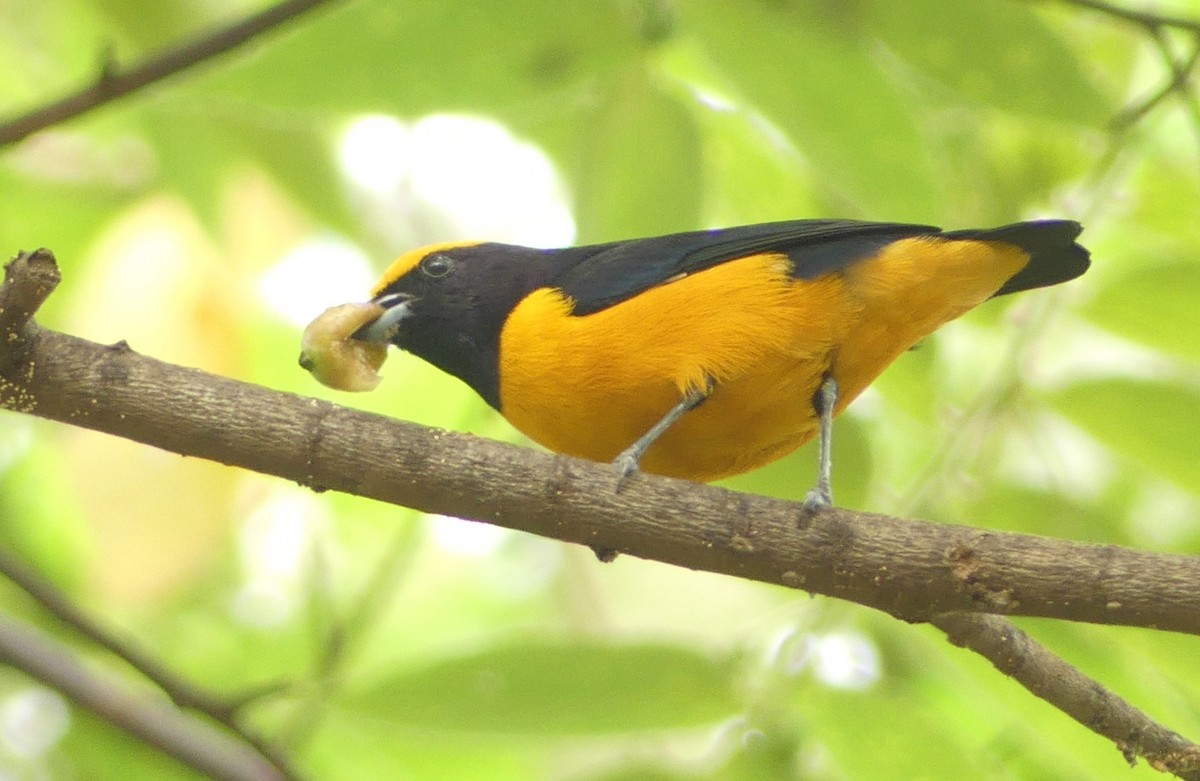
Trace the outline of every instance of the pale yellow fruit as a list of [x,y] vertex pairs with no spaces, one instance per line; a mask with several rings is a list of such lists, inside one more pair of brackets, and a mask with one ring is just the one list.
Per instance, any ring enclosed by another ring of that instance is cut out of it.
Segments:
[[387,345],[349,338],[360,328],[379,318],[386,311],[376,303],[346,303],[327,309],[307,326],[303,334],[300,364],[325,386],[344,391],[360,392],[373,390],[380,382],[378,371],[386,357]]

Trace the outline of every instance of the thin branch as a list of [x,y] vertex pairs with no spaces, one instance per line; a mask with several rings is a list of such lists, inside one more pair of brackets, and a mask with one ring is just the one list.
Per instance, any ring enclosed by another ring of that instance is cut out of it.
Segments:
[[317,664],[317,677],[328,678],[336,675],[339,668],[344,668],[354,649],[365,642],[365,638],[376,625],[405,578],[412,573],[418,547],[416,540],[417,527],[410,524],[397,531],[389,542],[356,598],[350,601],[353,607],[342,619],[340,627],[323,650]]
[[71,119],[231,50],[330,0],[285,0],[277,5],[232,24],[214,30],[190,42],[152,57],[140,64],[127,70],[107,65],[94,83],[60,99],[22,115],[0,122],[0,147],[14,143],[36,132]]
[[[421,510],[484,521],[549,537],[694,568],[780,584],[857,602],[909,621],[933,621],[958,632],[943,614],[957,612],[1033,615],[1099,623],[1125,624],[1200,634],[1200,557],[1153,553],[833,509],[812,515],[793,503],[655,476],[634,475],[617,494],[612,470],[602,465],[423,427],[223,378],[141,357],[123,343],[107,347],[19,322],[11,324],[27,337],[11,344],[0,335],[0,403],[50,419],[106,432],[182,454],[198,456],[284,478],[319,490],[333,489]],[[1041,681],[1051,702],[1073,702],[1106,690],[1085,676],[1050,673],[1022,681]],[[1002,652],[1015,637],[1005,623],[976,623],[984,629],[968,644],[1004,669],[1012,665]],[[1127,740],[1118,738],[1122,751],[1144,751],[1163,767],[1175,767],[1159,745]],[[20,290],[28,258],[13,260],[0,300],[2,310],[10,288]],[[1131,708],[1127,714],[1135,735],[1158,735],[1164,728]],[[1045,651],[1022,658],[1048,659],[1072,669]],[[1105,725],[1084,721],[1084,726],[1108,736]],[[1180,758],[1200,749],[1183,741]]]
[[[55,289],[61,280],[61,275],[52,253],[44,249],[39,249],[29,253],[21,253],[22,262],[18,265],[14,263],[5,267],[4,289],[4,305],[0,310],[0,331],[10,348],[16,348],[22,346],[27,335],[27,327],[33,315]],[[9,348],[0,358],[6,358],[18,355],[19,350]],[[9,363],[1,368],[9,369]]]
[[0,546],[0,574],[19,587],[51,615],[83,637],[120,658],[161,689],[178,707],[195,709],[223,719],[229,716],[228,707],[206,693],[193,688],[189,682],[177,678],[172,671],[164,668],[145,652],[101,627],[73,603],[70,599],[18,558],[7,548]]
[[[1192,73],[1200,62],[1200,21],[1127,9],[1099,0],[1058,0],[1062,3],[1103,13],[1142,28],[1155,43],[1171,76],[1162,87],[1121,111],[1110,123],[1112,133],[1104,153],[1089,175],[1093,192],[1110,189],[1100,185],[1114,173],[1129,130],[1172,95],[1178,94],[1192,113],[1196,131],[1200,134],[1200,98],[1190,89]],[[975,396],[961,416],[955,431],[943,444],[912,481],[900,504],[900,512],[916,512],[943,481],[948,464],[960,464],[970,444],[991,421],[1000,405],[1020,390],[1022,373],[1013,369],[1027,357],[1041,329],[1040,324],[1052,313],[1052,307],[1044,304],[1033,310],[1032,320],[1015,333],[1003,353],[1003,367],[995,372],[996,380]],[[1191,33],[1194,40],[1191,52],[1186,58],[1177,59],[1171,49],[1165,31],[1171,28]],[[1108,200],[1099,196],[1091,198],[1089,209],[1093,211]]]
[[121,638],[103,627],[79,608],[61,591],[4,547],[0,545],[0,573],[19,587],[51,615],[83,637],[118,657],[164,692],[177,707],[203,713],[224,726],[276,767],[281,778],[297,779],[286,758],[258,735],[244,728],[236,717],[237,706],[233,702],[220,699],[194,685],[163,665],[130,640]]
[[[1058,0],[1062,3],[1097,12],[1141,28],[1154,42],[1160,53],[1169,76],[1165,84],[1146,97],[1125,108],[1111,123],[1113,131],[1120,136],[1173,95],[1178,95],[1192,116],[1193,123],[1200,123],[1200,100],[1192,89],[1192,78],[1200,57],[1200,20],[1160,13],[1130,9],[1101,0]],[[1168,30],[1189,34],[1192,39],[1192,53],[1186,57],[1178,57],[1171,48]],[[1196,129],[1200,132],[1200,124]]]
[[73,656],[40,632],[0,614],[0,661],[25,673],[126,732],[197,770],[221,781],[287,781],[278,769],[244,744],[204,723],[186,716],[164,700],[155,699],[117,684],[111,678],[89,671]]
[[[1197,135],[1198,148],[1200,148],[1200,97],[1193,88],[1195,71],[1200,60],[1200,20],[1147,11],[1134,10],[1114,5],[1103,0],[1059,0],[1063,3],[1105,14],[1111,17],[1140,27],[1150,36],[1159,52],[1169,76],[1166,83],[1146,97],[1128,106],[1113,119],[1111,126],[1118,139],[1156,108],[1164,104],[1169,97],[1178,96],[1183,106],[1190,115],[1193,132]],[[1190,35],[1192,52],[1186,57],[1178,56],[1171,45],[1170,31]]]
[[1032,310],[1032,315],[1022,328],[1015,329],[991,367],[991,381],[984,384],[960,413],[951,432],[933,455],[912,480],[897,505],[897,512],[906,513],[920,512],[930,497],[947,486],[951,464],[957,470],[980,460],[980,440],[986,436],[1000,410],[1021,388],[1024,375],[1019,369],[1052,313],[1052,308],[1044,303]]
[[318,728],[328,712],[321,705],[330,699],[344,682],[342,672],[348,666],[348,659],[356,648],[363,645],[390,601],[394,598],[404,577],[412,572],[411,564],[417,551],[415,540],[418,526],[408,523],[395,533],[356,597],[349,602],[354,607],[332,625],[317,658],[313,677],[317,684],[292,711],[292,717],[281,729],[281,743],[294,747],[306,742]]
[[1200,781],[1200,747],[1168,729],[1152,721],[1126,701],[1095,682],[1039,644],[1005,619],[993,616],[958,613],[935,617],[931,622],[946,633],[950,642],[974,651],[989,659],[1002,673],[1017,680],[1027,689],[1094,731],[1112,740],[1132,764],[1135,757],[1142,756],[1155,769],[1173,774],[1188,781]]
[[1191,32],[1192,34],[1200,36],[1200,20],[1166,14],[1131,9],[1115,5],[1103,0],[1059,0],[1061,3],[1091,10],[1140,26],[1153,33],[1166,28],[1172,28]]
[[1200,36],[1198,36],[1190,55],[1182,61],[1176,61],[1173,54],[1167,50],[1162,53],[1171,76],[1161,87],[1146,97],[1121,111],[1112,122],[1112,129],[1119,134],[1130,128],[1173,95],[1178,94],[1186,100],[1195,100],[1189,91],[1191,74],[1200,60]]

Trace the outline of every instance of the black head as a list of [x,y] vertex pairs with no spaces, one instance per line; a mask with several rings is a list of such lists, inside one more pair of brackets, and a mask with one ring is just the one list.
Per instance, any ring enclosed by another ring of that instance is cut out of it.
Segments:
[[529,292],[551,284],[560,264],[560,250],[541,250],[495,243],[434,245],[409,252],[392,264],[375,288],[373,300],[387,309],[383,317],[357,331],[355,338],[379,342],[386,341],[414,354],[466,382],[490,404],[499,410],[499,337],[508,314]]

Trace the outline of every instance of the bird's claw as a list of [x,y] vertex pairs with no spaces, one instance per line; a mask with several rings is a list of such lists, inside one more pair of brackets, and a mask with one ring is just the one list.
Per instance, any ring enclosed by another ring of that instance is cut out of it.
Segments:
[[804,500],[803,505],[804,509],[810,513],[816,513],[833,507],[831,492],[815,487],[809,490]]
[[617,472],[616,491],[619,492],[627,479],[632,475],[639,471],[639,460],[636,453],[632,452],[632,449],[628,449],[617,456],[612,463]]

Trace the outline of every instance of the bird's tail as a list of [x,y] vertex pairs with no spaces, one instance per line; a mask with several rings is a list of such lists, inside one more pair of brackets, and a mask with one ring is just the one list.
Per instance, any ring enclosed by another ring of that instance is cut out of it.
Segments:
[[995,296],[1062,283],[1082,275],[1090,265],[1089,251],[1075,241],[1082,231],[1082,226],[1077,222],[1066,220],[1042,220],[1022,222],[987,230],[964,230],[943,233],[946,238],[1008,243],[1017,246],[1030,256],[1028,263],[996,292]]

